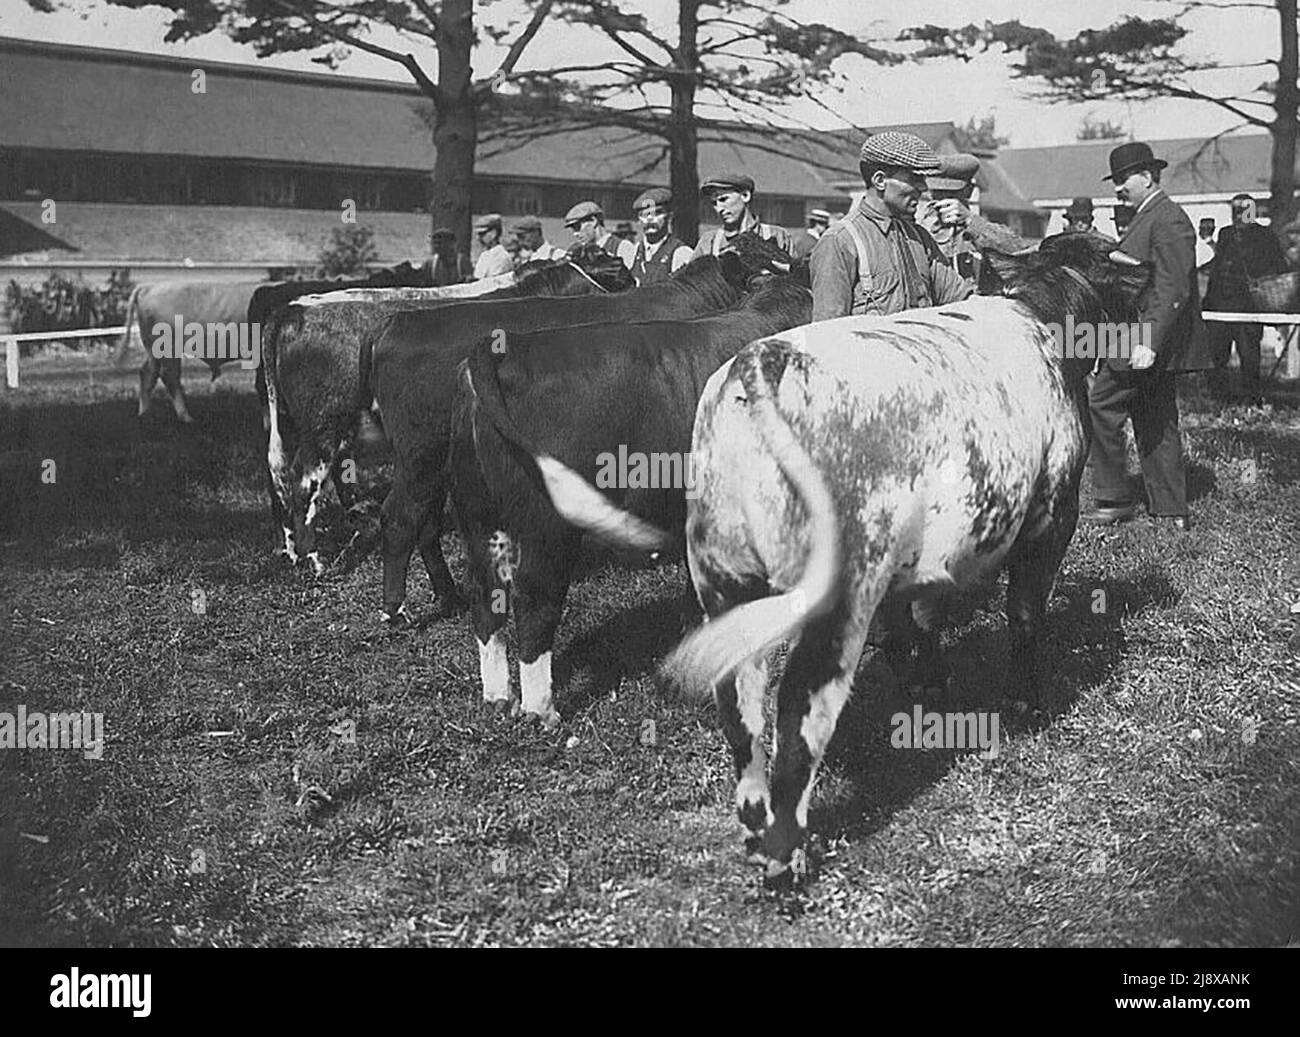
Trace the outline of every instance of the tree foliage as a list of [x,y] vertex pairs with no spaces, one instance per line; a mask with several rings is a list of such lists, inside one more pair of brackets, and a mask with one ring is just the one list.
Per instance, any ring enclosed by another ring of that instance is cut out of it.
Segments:
[[992,113],[978,120],[973,116],[963,125],[955,127],[953,137],[955,144],[963,150],[994,151],[1009,143],[1009,138],[998,135],[996,128],[996,118]]
[[333,230],[330,243],[320,254],[317,275],[322,278],[361,277],[366,275],[368,265],[378,261],[379,255],[373,241],[373,230],[367,225],[346,225]]
[[[1239,118],[1239,127],[1260,127],[1272,133],[1271,212],[1278,227],[1294,213],[1295,162],[1300,86],[1297,82],[1297,0],[1239,3],[1183,0],[1172,17],[1145,19],[1129,16],[1103,29],[1086,29],[1069,38],[1058,38],[1048,31],[1014,21],[950,27],[927,25],[905,30],[899,39],[922,43],[916,54],[924,58],[957,58],[966,61],[997,46],[1017,58],[1012,65],[1013,75],[1042,83],[1038,93],[1044,100],[1077,102],[1119,98],[1138,100],[1173,98],[1210,104]],[[1208,90],[1203,74],[1221,69],[1221,62],[1191,57],[1181,46],[1189,31],[1180,21],[1193,11],[1238,7],[1273,8],[1279,16],[1278,56],[1233,67],[1273,67],[1279,72],[1275,81],[1262,83],[1251,93],[1243,95]]]

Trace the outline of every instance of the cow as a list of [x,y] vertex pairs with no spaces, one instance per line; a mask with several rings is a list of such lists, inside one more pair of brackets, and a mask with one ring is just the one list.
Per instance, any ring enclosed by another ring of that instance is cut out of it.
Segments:
[[495,301],[625,290],[634,284],[621,261],[594,247],[559,262],[529,264],[519,272],[472,283],[433,289],[345,292],[299,298],[275,313],[262,339],[268,401],[268,477],[272,513],[283,541],[282,550],[294,564],[305,558],[317,574],[324,570],[315,545],[314,524],[328,477],[345,505],[351,502],[347,484],[337,474],[356,438],[368,429],[371,399],[367,379],[372,329],[386,316],[404,310],[429,310],[471,297]]
[[[154,354],[153,330],[159,323],[171,327],[176,320],[237,329],[243,326],[251,297],[261,282],[204,283],[200,282],[162,282],[136,287],[130,295],[125,322],[126,329],[119,347],[118,363],[124,362],[130,344],[133,325],[137,324],[146,355],[139,370],[138,417],[143,419],[149,410],[150,396],[160,376],[169,394],[176,417],[183,423],[192,423],[180,381],[181,360],[179,356],[159,357]],[[224,359],[204,356],[215,378]]]
[[[686,535],[689,569],[707,622],[683,641],[662,667],[666,682],[698,697],[713,689],[721,727],[735,759],[737,812],[768,886],[788,886],[802,873],[808,805],[814,777],[848,694],[870,622],[877,611],[908,606],[922,628],[954,596],[1009,571],[1006,613],[1012,636],[1012,668],[1031,690],[1039,685],[1038,641],[1051,588],[1077,521],[1079,481],[1090,443],[1086,377],[1095,360],[1060,350],[1059,328],[1136,320],[1135,302],[1151,272],[1100,235],[1067,234],[1045,241],[1037,252],[999,261],[1011,283],[1004,297],[986,297],[884,317],[859,315],[818,323],[752,342],[710,378],[697,409],[692,443],[702,494],[689,502]],[[763,737],[767,660],[773,646],[794,638],[776,698],[776,751],[769,790]]]
[[670,280],[618,295],[453,305],[427,313],[405,312],[386,319],[374,339],[370,378],[374,399],[395,455],[394,480],[381,512],[383,531],[383,617],[392,624],[410,620],[405,606],[407,569],[417,542],[439,600],[441,616],[448,617],[465,607],[441,553],[441,537],[452,406],[457,384],[457,368],[481,337],[599,322],[626,323],[656,319],[682,319],[719,311],[738,302],[757,275],[789,269],[789,255],[755,235],[740,235],[720,257],[704,257],[681,268]]
[[[205,325],[220,325],[224,334],[242,327],[259,328],[271,309],[305,293],[353,287],[414,287],[426,283],[423,272],[406,262],[391,270],[380,270],[366,279],[349,281],[204,283],[200,282],[163,282],[135,287],[129,298],[124,332],[116,362],[123,364],[130,346],[132,327],[137,325],[146,354],[140,368],[138,416],[143,419],[149,411],[151,393],[160,376],[169,394],[175,414],[182,423],[192,423],[180,381],[181,362],[179,356],[157,357],[153,349],[153,330],[159,322],[171,327],[177,319]],[[234,357],[204,355],[215,379],[222,365]],[[259,362],[258,367],[258,396],[265,401]]]
[[688,495],[695,489],[689,451],[692,422],[699,394],[717,366],[755,338],[807,322],[812,315],[805,265],[803,275],[771,278],[733,309],[691,320],[589,325],[507,336],[502,355],[491,338],[479,344],[468,360],[454,419],[450,469],[452,508],[465,544],[474,633],[478,643],[483,697],[494,709],[519,709],[511,696],[504,637],[508,605],[514,608],[519,653],[522,712],[549,730],[561,722],[553,705],[551,667],[553,642],[585,528],[602,532],[600,516],[617,510],[629,523],[617,539],[647,548],[665,546],[657,536],[640,540],[636,533],[683,525]]

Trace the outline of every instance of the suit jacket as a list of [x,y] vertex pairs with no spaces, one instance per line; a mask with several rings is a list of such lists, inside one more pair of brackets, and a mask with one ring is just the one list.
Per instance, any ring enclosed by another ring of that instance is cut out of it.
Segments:
[[1250,279],[1283,272],[1287,269],[1287,262],[1280,243],[1271,230],[1258,224],[1247,224],[1239,226],[1229,225],[1221,228],[1210,271],[1205,301],[1206,309],[1254,312],[1256,308],[1247,288]]
[[[1154,264],[1153,280],[1139,301],[1139,321],[1151,323],[1151,343],[1158,357],[1150,370],[1186,371],[1203,370],[1212,367],[1205,326],[1201,318],[1196,265],[1196,233],[1184,210],[1161,190],[1133,218],[1119,244],[1119,249],[1132,257]],[[1129,366],[1128,357],[1106,360],[1112,370],[1126,370]]]

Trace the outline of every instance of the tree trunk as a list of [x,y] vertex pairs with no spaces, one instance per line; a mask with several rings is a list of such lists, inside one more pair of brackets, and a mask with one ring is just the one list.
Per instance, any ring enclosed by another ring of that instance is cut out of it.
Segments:
[[1276,6],[1280,17],[1281,47],[1274,109],[1276,116],[1271,131],[1273,139],[1271,174],[1270,227],[1281,238],[1281,228],[1295,216],[1295,173],[1297,142],[1297,118],[1300,107],[1300,89],[1297,85],[1298,67],[1297,40],[1297,0],[1277,0]]
[[455,232],[459,251],[471,253],[471,189],[474,171],[478,130],[477,101],[472,88],[471,56],[473,41],[473,0],[443,0],[438,37],[439,70],[438,75],[439,96],[436,100],[436,119],[433,137],[436,153],[431,192],[431,230],[445,226]]
[[681,60],[677,74],[671,79],[671,113],[668,135],[670,150],[670,188],[673,194],[674,232],[685,241],[694,245],[699,236],[699,196],[698,145],[694,114],[694,105],[699,58],[697,41],[699,0],[679,0],[679,52]]

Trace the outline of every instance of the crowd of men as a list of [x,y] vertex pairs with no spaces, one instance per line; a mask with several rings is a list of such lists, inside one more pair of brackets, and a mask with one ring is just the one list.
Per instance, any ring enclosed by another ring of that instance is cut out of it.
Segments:
[[[989,248],[1008,254],[1033,249],[1037,243],[975,213],[969,208],[980,161],[971,155],[938,156],[921,137],[890,130],[869,136],[861,148],[859,167],[865,191],[838,221],[825,209],[810,210],[806,228],[791,236],[784,228],[762,222],[754,210],[755,180],[742,172],[711,175],[700,187],[720,221],[693,246],[672,232],[672,192],[656,187],[639,194],[632,207],[641,231],[610,232],[601,205],[587,200],[571,208],[563,221],[577,245],[600,247],[623,260],[639,286],[665,280],[696,256],[720,254],[738,234],[754,232],[810,265],[814,321],[859,314],[891,315],[910,308],[949,304],[997,287],[995,273],[984,257]],[[1166,164],[1143,142],[1127,142],[1110,152],[1108,174],[1119,202],[1114,209],[1118,250],[1153,267],[1152,282],[1141,303],[1141,321],[1151,327],[1150,345],[1139,341],[1128,356],[1098,361],[1090,397],[1094,431],[1092,464],[1096,505],[1083,519],[1105,525],[1135,518],[1139,507],[1126,469],[1126,423],[1134,427],[1150,519],[1178,529],[1189,528],[1185,465],[1178,418],[1175,377],[1182,372],[1213,369],[1211,391],[1226,392],[1226,365],[1234,345],[1241,360],[1244,393],[1250,403],[1260,403],[1260,324],[1216,324],[1208,332],[1200,310],[1251,310],[1247,292],[1250,279],[1300,266],[1300,219],[1296,222],[1289,253],[1255,219],[1255,202],[1243,193],[1232,200],[1232,223],[1216,233],[1212,219],[1194,229],[1187,215],[1159,186]],[[448,230],[434,231],[431,273],[434,285],[492,277],[534,260],[563,258],[565,250],[545,240],[540,219],[523,215],[506,230],[499,214],[478,218],[473,228],[481,250],[472,266]],[[1095,233],[1092,198],[1079,197],[1065,211],[1066,231]]]

